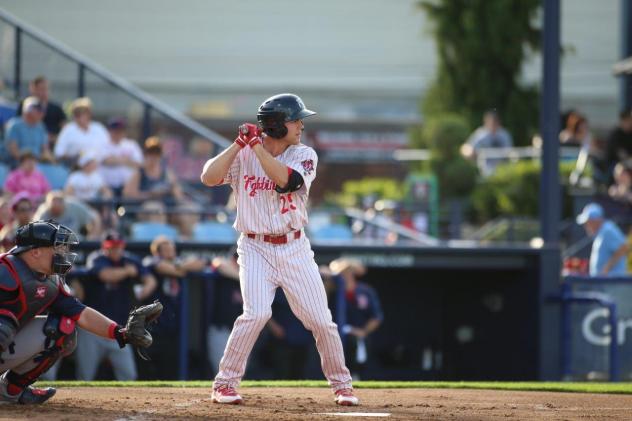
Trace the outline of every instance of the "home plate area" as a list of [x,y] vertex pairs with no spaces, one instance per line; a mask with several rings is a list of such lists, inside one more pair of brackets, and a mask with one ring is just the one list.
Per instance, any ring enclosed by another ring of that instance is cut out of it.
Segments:
[[33,407],[1,405],[0,420],[165,420],[302,420],[383,418],[391,420],[438,419],[476,420],[497,419],[537,420],[546,419],[628,419],[632,413],[632,395],[601,394],[450,389],[355,389],[361,401],[360,407],[342,407],[334,405],[332,392],[325,388],[274,388],[246,387],[239,390],[244,399],[244,405],[222,405],[212,403],[208,388],[174,387],[67,387],[58,389],[56,396],[42,406]]

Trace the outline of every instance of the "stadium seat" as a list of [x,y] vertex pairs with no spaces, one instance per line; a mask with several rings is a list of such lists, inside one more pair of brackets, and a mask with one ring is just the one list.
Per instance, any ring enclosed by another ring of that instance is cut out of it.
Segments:
[[315,240],[353,240],[353,234],[351,230],[347,225],[341,224],[332,224],[320,228],[316,230],[311,232],[311,238]]
[[3,164],[0,164],[0,191],[3,187],[5,182],[9,172],[10,172],[9,167]]
[[193,233],[193,240],[200,242],[234,242],[237,237],[237,231],[230,225],[226,223],[212,222],[199,222],[194,226]]
[[69,175],[69,170],[61,165],[49,164],[41,163],[36,166],[44,175],[50,184],[53,190],[63,190],[65,186],[67,179]]
[[176,228],[168,224],[153,222],[136,222],[131,225],[131,239],[139,241],[151,241],[159,235],[163,235],[174,241],[177,240],[178,233]]

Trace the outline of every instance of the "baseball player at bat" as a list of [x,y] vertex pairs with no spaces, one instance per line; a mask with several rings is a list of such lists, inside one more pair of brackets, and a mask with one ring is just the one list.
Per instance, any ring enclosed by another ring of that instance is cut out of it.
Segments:
[[[7,253],[0,255],[0,403],[27,404],[42,404],[57,392],[54,388],[36,388],[31,385],[60,358],[71,354],[76,345],[76,325],[96,335],[118,341],[120,347],[130,344],[143,348],[150,346],[152,341],[151,335],[145,329],[146,324],[156,320],[162,310],[162,305],[158,302],[133,310],[125,326],[119,325],[97,311],[86,306],[70,295],[70,291],[64,280],[64,276],[72,267],[76,254],[69,249],[78,243],[76,235],[68,228],[53,221],[34,221],[19,228],[16,235],[16,246]],[[38,316],[47,311],[49,316]]]
[[259,107],[257,115],[259,126],[247,123],[240,126],[234,144],[206,163],[200,179],[207,186],[230,184],[235,194],[237,215],[234,227],[241,233],[237,245],[240,282],[243,299],[243,313],[235,322],[213,385],[212,400],[219,403],[240,404],[243,400],[236,390],[245,371],[247,360],[257,338],[271,316],[271,305],[278,287],[282,288],[294,313],[314,336],[321,359],[322,369],[334,393],[336,403],[342,405],[358,405],[359,401],[353,392],[350,373],[345,364],[342,343],[328,307],[325,291],[309,240],[305,236],[304,228],[307,223],[307,206],[310,187],[315,178],[318,158],[313,149],[300,143],[304,127],[303,119],[317,113],[307,109],[299,97],[292,94],[280,94],[267,99]]

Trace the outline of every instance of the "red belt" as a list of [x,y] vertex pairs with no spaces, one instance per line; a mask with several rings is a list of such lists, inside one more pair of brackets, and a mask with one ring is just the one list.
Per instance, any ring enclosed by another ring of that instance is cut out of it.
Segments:
[[253,239],[258,239],[268,243],[277,244],[284,244],[288,243],[292,239],[299,239],[301,236],[301,230],[291,233],[282,235],[252,234],[247,234],[247,237]]

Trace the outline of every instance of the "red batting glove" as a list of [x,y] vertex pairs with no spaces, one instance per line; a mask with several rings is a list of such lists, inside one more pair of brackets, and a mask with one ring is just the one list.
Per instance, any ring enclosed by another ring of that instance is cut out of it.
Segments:
[[243,149],[248,143],[248,142],[244,137],[244,136],[240,134],[235,138],[234,143],[235,143],[240,146],[239,147]]
[[239,135],[236,141],[242,148],[246,145],[253,147],[257,144],[261,144],[262,142],[261,136],[262,132],[261,128],[254,124],[250,123],[245,123],[239,126]]

